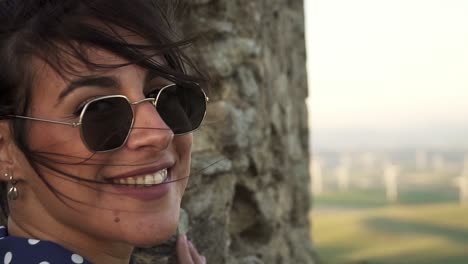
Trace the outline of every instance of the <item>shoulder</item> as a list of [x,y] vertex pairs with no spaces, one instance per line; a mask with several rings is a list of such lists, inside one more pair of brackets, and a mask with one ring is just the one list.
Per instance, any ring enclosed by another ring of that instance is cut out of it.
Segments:
[[54,263],[92,264],[79,255],[74,253],[55,243],[48,241],[37,240],[39,239],[17,237],[8,235],[8,230],[6,226],[0,226],[0,260],[4,259],[4,263],[12,264],[19,263],[41,263],[45,264]]

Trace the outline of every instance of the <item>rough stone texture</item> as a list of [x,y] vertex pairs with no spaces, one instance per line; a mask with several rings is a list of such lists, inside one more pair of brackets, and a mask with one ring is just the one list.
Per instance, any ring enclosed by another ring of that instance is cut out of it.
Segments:
[[307,95],[304,34],[303,4],[301,0],[187,0],[187,22],[183,26],[186,35],[201,31],[203,37],[197,51],[191,54],[203,58],[215,82],[208,93],[211,99],[208,117],[203,127],[194,134],[193,172],[183,204],[189,219],[188,235],[207,258],[208,263],[249,264],[314,263],[312,247],[309,241],[309,230],[307,214],[309,209],[308,180],[308,135],[305,99]]

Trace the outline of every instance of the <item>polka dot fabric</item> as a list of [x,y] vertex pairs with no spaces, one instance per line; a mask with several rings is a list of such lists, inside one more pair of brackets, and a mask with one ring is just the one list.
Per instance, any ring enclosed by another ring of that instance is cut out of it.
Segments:
[[68,250],[59,245],[49,241],[43,241],[35,239],[31,239],[9,236],[6,226],[0,226],[0,264],[93,264],[83,258],[83,257]]

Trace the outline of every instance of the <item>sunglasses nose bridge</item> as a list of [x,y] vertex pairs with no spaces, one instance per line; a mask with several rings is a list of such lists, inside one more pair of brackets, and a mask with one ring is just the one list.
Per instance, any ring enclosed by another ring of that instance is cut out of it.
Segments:
[[[132,106],[136,106],[142,103],[149,102],[152,104],[152,108],[154,112],[155,108],[155,107],[157,99],[155,98],[150,98],[152,97],[148,98],[147,98],[133,102],[129,102],[130,105]],[[135,122],[136,117],[136,113],[142,110],[136,110],[136,109],[132,107],[134,122]],[[161,117],[157,118],[160,119],[160,118]],[[145,111],[144,109],[143,111]],[[157,111],[156,112],[157,114]],[[134,125],[135,127],[135,124]]]
[[131,149],[136,149],[145,146],[151,146],[156,149],[163,150],[167,148],[172,141],[174,134],[173,132],[159,115],[154,107],[155,98],[147,98],[135,102],[131,102],[130,105],[137,105],[146,102],[151,102],[153,105],[151,110],[148,105],[139,107],[142,107],[138,109],[133,109],[134,119],[132,128],[127,137],[126,145]]
[[138,101],[132,102],[128,102],[132,105],[137,105],[144,102],[152,102],[153,106],[155,104],[156,100],[155,98],[146,98]]

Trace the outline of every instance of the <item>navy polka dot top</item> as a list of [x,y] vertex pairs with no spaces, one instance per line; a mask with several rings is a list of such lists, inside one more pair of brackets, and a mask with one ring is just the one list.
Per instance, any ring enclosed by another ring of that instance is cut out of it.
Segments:
[[9,236],[5,226],[0,226],[0,264],[93,264],[86,260],[81,256],[72,252],[53,242]]

